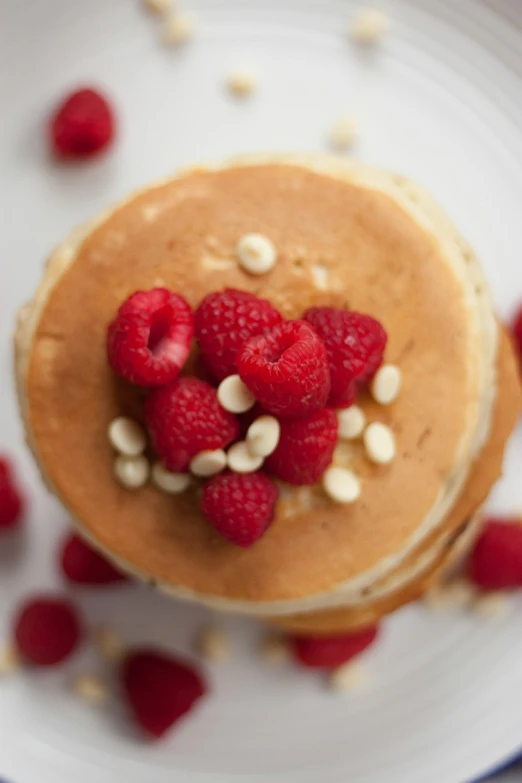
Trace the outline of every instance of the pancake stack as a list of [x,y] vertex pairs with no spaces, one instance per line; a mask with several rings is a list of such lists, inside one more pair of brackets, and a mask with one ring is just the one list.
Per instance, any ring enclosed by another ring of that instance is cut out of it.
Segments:
[[[422,594],[466,552],[480,529],[480,508],[501,471],[504,447],[521,410],[521,395],[517,364],[508,338],[495,316],[476,256],[432,198],[408,179],[378,170],[322,157],[241,160],[213,169],[197,168],[139,193],[75,233],[52,254],[34,300],[21,310],[16,339],[16,369],[20,404],[29,444],[47,484],[70,512],[83,534],[124,569],[176,596],[227,611],[258,617],[299,633],[326,634],[364,627]],[[194,308],[208,292],[235,287],[269,299],[286,318],[298,318],[308,306],[329,305],[371,314],[383,324],[389,337],[385,360],[402,369],[402,391],[392,406],[379,406],[366,392],[357,399],[368,420],[385,422],[395,434],[398,455],[390,465],[377,466],[368,461],[359,442],[338,445],[333,463],[356,470],[364,489],[358,502],[348,506],[331,502],[321,487],[282,486],[275,520],[266,534],[249,549],[236,548],[218,536],[201,515],[196,488],[179,495],[164,495],[151,485],[130,493],[114,480],[107,426],[119,415],[143,421],[143,392],[118,379],[107,364],[106,331],[121,303],[134,291],[163,286],[182,294]],[[270,237],[277,250],[277,264],[265,274],[253,277],[236,262],[235,249],[240,237],[255,231]]]

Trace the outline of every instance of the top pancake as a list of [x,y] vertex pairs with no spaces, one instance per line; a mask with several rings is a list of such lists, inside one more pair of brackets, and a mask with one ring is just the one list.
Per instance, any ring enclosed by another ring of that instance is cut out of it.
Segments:
[[[281,612],[327,606],[333,591],[359,589],[395,566],[428,533],[441,524],[464,483],[471,463],[487,437],[495,385],[496,328],[481,277],[469,249],[423,193],[407,181],[357,167],[325,172],[299,165],[253,163],[211,171],[198,171],[142,192],[105,217],[79,242],[73,240],[56,254],[19,336],[20,391],[30,441],[48,483],[93,541],[134,570],[182,593],[218,597],[230,608],[248,608],[250,602],[264,603]],[[356,460],[364,484],[361,499],[350,508],[327,502],[319,490],[293,492],[267,534],[249,550],[239,550],[221,539],[200,516],[195,491],[173,498],[150,486],[133,493],[118,487],[112,475],[113,454],[107,440],[107,424],[118,415],[141,416],[140,392],[115,379],[106,361],[105,332],[121,302],[133,291],[163,284],[183,294],[194,307],[207,292],[229,286],[249,290],[270,299],[286,316],[297,317],[310,305],[331,304],[371,313],[383,323],[390,337],[385,359],[401,366],[405,383],[396,404],[384,409],[364,398],[369,417],[388,423],[396,433],[398,457],[388,468],[373,467],[358,454],[339,454],[340,462]],[[233,252],[239,237],[254,230],[270,236],[278,251],[277,268],[263,277],[249,277],[236,264]]]

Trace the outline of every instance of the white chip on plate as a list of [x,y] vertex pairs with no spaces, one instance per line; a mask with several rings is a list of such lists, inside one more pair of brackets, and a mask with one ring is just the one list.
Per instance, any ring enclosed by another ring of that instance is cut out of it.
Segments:
[[114,463],[114,473],[117,479],[122,486],[128,489],[137,489],[143,486],[147,483],[150,472],[150,466],[148,460],[143,456],[131,458],[133,457],[118,456]]
[[275,417],[268,415],[263,415],[256,419],[250,426],[247,431],[246,440],[248,450],[252,456],[259,457],[266,457],[273,453],[277,447],[279,442],[281,429],[279,421]]
[[386,425],[380,422],[372,422],[366,429],[363,436],[364,444],[367,456],[373,462],[377,464],[388,464],[393,460],[396,454],[395,438],[390,428]]
[[138,457],[143,453],[146,447],[146,435],[144,430],[138,423],[131,419],[126,417],[118,417],[110,423],[108,430],[108,437],[111,444],[116,451],[122,455],[129,457]]
[[218,474],[226,467],[227,461],[227,457],[225,453],[221,448],[216,450],[203,450],[192,459],[189,466],[192,473],[200,477],[209,477]]
[[261,234],[254,233],[244,235],[239,241],[236,250],[237,255],[240,265],[248,272],[255,275],[259,275],[267,273],[275,266],[277,254],[274,246],[269,238]]
[[353,405],[347,408],[337,411],[338,425],[338,430],[339,438],[346,440],[350,440],[355,439],[361,436],[366,425],[366,416],[363,410],[358,405]]
[[361,486],[358,478],[353,471],[340,467],[328,467],[322,478],[323,487],[327,495],[333,500],[338,503],[351,503],[358,499],[361,493]]
[[217,390],[218,401],[223,408],[229,412],[237,414],[246,412],[254,406],[256,402],[256,398],[241,379],[239,375],[235,374],[227,377],[221,382]]
[[227,452],[227,464],[230,470],[237,473],[244,474],[254,472],[262,466],[264,459],[262,456],[257,456],[250,453],[248,445],[245,441],[241,441],[232,445]]
[[170,494],[179,494],[185,491],[191,483],[191,476],[187,473],[177,473],[168,470],[161,462],[158,461],[153,464],[152,468],[151,477],[153,484],[164,492]]
[[392,364],[385,364],[380,367],[371,381],[370,388],[371,393],[375,401],[382,405],[388,405],[394,402],[397,398],[401,388],[402,382],[402,372],[398,367]]

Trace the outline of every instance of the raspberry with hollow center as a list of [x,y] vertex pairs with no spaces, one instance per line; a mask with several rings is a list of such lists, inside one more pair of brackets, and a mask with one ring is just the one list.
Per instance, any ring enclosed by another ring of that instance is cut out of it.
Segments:
[[15,621],[15,636],[17,647],[24,658],[31,663],[40,666],[51,666],[59,663],[66,659],[77,647],[81,639],[82,633],[80,621],[75,607],[70,601],[54,596],[43,595],[31,599],[22,607]]
[[170,471],[177,472],[187,471],[191,458],[203,450],[212,450],[223,449],[239,436],[239,423],[235,416],[222,408],[218,401],[216,390],[207,383],[194,377],[181,377],[170,384],[153,390],[149,393],[145,405],[145,413],[146,421],[156,453]]
[[134,384],[147,387],[164,385],[175,379],[188,358],[194,330],[194,319],[189,305],[182,297],[164,288],[157,288],[146,291],[139,291],[130,296],[120,307],[115,319],[109,326],[107,343],[108,359],[113,370],[119,375]]
[[503,590],[513,588],[522,587],[522,525],[497,518],[491,518],[487,522],[480,537],[476,543],[468,563],[468,576],[473,583],[485,590]]
[[387,340],[386,332],[378,321],[367,315],[331,307],[312,307],[307,310],[303,317],[314,329],[325,344],[331,375],[331,390],[327,405],[334,407],[348,407],[354,402],[358,386],[368,382],[382,363]]
[[57,156],[64,158],[84,158],[92,156],[100,152],[112,142],[115,131],[115,118],[111,107],[106,98],[97,91],[90,88],[83,88],[75,91],[67,96],[65,100],[59,105],[51,119],[50,132],[52,148]]
[[212,293],[205,297],[195,312],[195,331],[201,352],[210,369],[219,381],[237,372],[236,363],[237,351],[248,338],[265,332],[282,321],[282,317],[271,303],[248,292],[234,289],[227,289],[221,292]]
[[64,575],[69,582],[76,584],[91,585],[91,586],[104,585],[126,581],[126,577],[115,568],[112,564],[75,534],[71,534],[65,540],[61,554],[61,568]]
[[375,626],[364,630],[347,634],[324,637],[310,637],[294,636],[290,637],[291,648],[295,658],[300,664],[310,668],[332,669],[338,667],[354,658],[373,644],[378,637],[379,627]]
[[132,713],[137,723],[151,738],[159,739],[183,716],[191,710],[199,699],[207,693],[207,686],[202,676],[196,668],[186,662],[152,649],[138,649],[127,655],[123,662],[120,674],[125,695]]
[[277,448],[266,460],[265,465],[267,469],[280,479],[289,483],[297,485],[313,484],[317,482],[331,462],[338,437],[338,420],[336,414],[332,409],[326,408],[313,414],[308,418],[289,421],[281,421],[280,439]]
[[267,476],[261,472],[247,474],[225,473],[214,477],[205,484],[202,495],[202,509],[208,521],[222,536],[235,545],[245,548],[249,547],[263,535],[273,521],[278,492],[277,488]]
[[237,356],[237,366],[240,377],[264,408],[269,412],[277,416],[292,418],[306,416],[324,407],[330,391],[330,375],[326,350],[322,341],[308,324],[303,321],[288,321],[280,324],[267,333],[253,337],[246,341],[240,349]]

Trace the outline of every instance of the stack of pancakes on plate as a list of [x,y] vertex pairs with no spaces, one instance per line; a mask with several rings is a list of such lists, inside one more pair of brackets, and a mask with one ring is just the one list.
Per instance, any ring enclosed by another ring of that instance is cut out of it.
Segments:
[[[508,339],[493,312],[490,297],[476,257],[438,205],[417,184],[396,175],[323,157],[237,160],[219,169],[196,169],[141,192],[74,234],[54,252],[33,301],[22,309],[16,339],[18,394],[29,443],[48,486],[69,510],[83,534],[127,570],[175,595],[226,610],[267,619],[283,627],[305,633],[330,633],[365,626],[423,593],[471,544],[480,527],[479,510],[501,470],[504,447],[521,409],[517,362]],[[230,287],[252,291],[270,300],[286,317],[295,318],[312,305],[333,305],[371,314],[385,326],[389,339],[385,360],[401,368],[404,386],[395,404],[381,408],[366,394],[357,400],[369,418],[390,424],[397,440],[397,456],[390,465],[379,467],[368,462],[358,442],[337,448],[335,463],[355,468],[365,488],[359,501],[346,507],[330,501],[320,487],[284,487],[273,526],[247,551],[223,541],[201,516],[195,491],[167,496],[150,485],[131,493],[114,481],[107,427],[115,417],[125,415],[142,420],[142,393],[114,377],[106,358],[106,329],[123,300],[135,290],[164,286],[182,294],[194,308],[209,291]],[[253,231],[267,235],[278,249],[276,268],[261,277],[249,276],[235,261],[234,250],[240,236]]]

